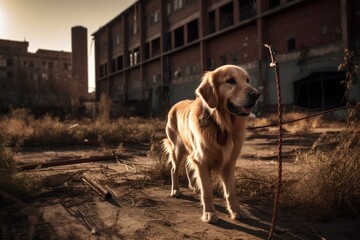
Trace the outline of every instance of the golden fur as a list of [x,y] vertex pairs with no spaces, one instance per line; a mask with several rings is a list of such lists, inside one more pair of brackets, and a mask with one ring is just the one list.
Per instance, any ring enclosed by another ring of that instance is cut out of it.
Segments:
[[206,222],[217,222],[217,215],[214,207],[210,175],[212,171],[218,173],[223,184],[225,198],[230,216],[234,219],[240,219],[240,209],[236,200],[234,177],[234,173],[236,161],[240,154],[245,137],[245,130],[247,118],[259,95],[258,91],[249,85],[249,76],[245,70],[239,67],[231,65],[226,65],[204,74],[202,81],[196,91],[197,98],[193,100],[185,100],[175,104],[169,112],[166,128],[167,139],[164,139],[163,144],[172,165],[171,173],[172,179],[171,196],[177,196],[181,195],[178,178],[180,162],[187,160],[186,169],[189,181],[189,188],[193,189],[197,187],[200,191],[203,208],[202,220]]

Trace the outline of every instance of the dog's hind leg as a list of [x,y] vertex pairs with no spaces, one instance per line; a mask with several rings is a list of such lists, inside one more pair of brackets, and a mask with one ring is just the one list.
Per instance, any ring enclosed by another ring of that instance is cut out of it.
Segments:
[[185,166],[187,176],[188,180],[188,188],[194,192],[194,193],[199,191],[196,190],[198,190],[196,186],[196,180],[195,171],[193,167],[193,154],[190,154],[187,159],[187,162]]

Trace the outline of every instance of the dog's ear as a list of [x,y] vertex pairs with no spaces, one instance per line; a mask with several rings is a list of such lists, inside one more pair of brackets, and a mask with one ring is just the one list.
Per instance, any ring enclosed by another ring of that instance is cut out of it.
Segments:
[[201,98],[203,103],[204,103],[212,110],[213,110],[217,107],[218,103],[218,99],[214,84],[213,77],[214,77],[212,72],[207,72],[202,76],[202,81],[198,88],[196,90],[196,94]]

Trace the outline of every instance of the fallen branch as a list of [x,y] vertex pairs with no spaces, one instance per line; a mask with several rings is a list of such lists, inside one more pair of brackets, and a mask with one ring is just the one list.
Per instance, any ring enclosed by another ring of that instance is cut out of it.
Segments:
[[131,156],[129,155],[122,155],[118,156],[110,155],[107,155],[103,156],[94,156],[86,158],[75,159],[56,161],[40,163],[36,163],[20,165],[19,164],[18,169],[19,171],[30,170],[38,168],[44,168],[57,166],[70,165],[82,163],[94,162],[101,161],[107,161],[116,159],[117,157],[126,158],[131,158]]

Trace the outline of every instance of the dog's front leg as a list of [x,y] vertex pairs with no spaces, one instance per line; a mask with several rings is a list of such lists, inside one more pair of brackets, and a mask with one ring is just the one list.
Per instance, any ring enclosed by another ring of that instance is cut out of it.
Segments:
[[197,163],[196,166],[196,172],[197,176],[198,186],[200,188],[202,205],[203,205],[203,214],[201,218],[203,222],[213,223],[217,222],[218,218],[213,202],[212,187],[211,185],[210,170],[208,167],[201,163]]
[[231,218],[234,219],[240,220],[241,219],[249,219],[251,214],[247,211],[240,208],[236,198],[235,185],[235,175],[235,165],[236,161],[230,161],[222,170],[220,175],[223,185],[224,193],[224,197],[227,203],[227,209],[229,213]]

